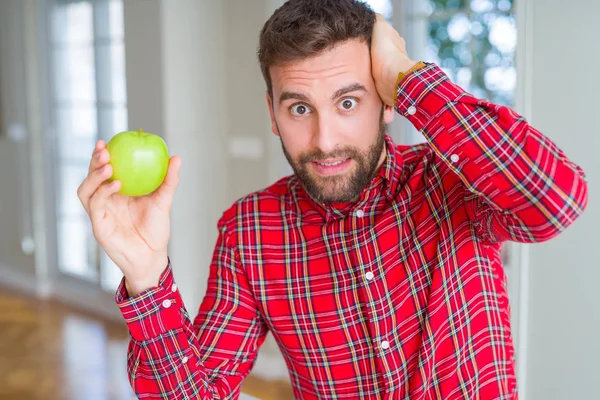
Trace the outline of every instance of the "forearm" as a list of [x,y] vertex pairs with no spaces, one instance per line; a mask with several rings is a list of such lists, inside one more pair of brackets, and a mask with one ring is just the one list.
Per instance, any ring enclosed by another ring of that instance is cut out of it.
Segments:
[[234,399],[239,393],[242,381],[250,372],[258,350],[266,335],[267,329],[257,310],[244,269],[239,263],[235,246],[227,244],[225,225],[219,223],[221,228],[210,267],[206,293],[193,324],[183,303],[169,263],[160,278],[158,284],[131,298],[127,292],[123,281],[119,288],[116,300],[130,331],[131,340],[128,358],[129,374],[132,386],[140,398],[151,397],[191,399]]
[[526,120],[510,108],[475,98],[450,81],[443,71],[432,63],[410,75],[397,85],[397,111],[408,119],[423,134],[438,157],[461,180],[468,192],[467,197],[480,196],[481,200],[494,209],[496,218],[490,221],[500,231],[504,230],[506,238],[525,241],[538,241],[550,238],[570,225],[583,211],[587,203],[587,186],[583,171],[567,157],[551,140],[529,125]]
[[197,338],[177,287],[174,282],[170,264],[167,267],[156,284],[146,290],[131,296],[125,288],[125,279],[117,293],[117,303],[129,328],[131,338],[127,360],[130,383],[136,394],[141,397],[152,395],[166,395],[179,398],[194,399],[214,398],[213,393],[220,391],[208,380],[208,374],[199,358]]

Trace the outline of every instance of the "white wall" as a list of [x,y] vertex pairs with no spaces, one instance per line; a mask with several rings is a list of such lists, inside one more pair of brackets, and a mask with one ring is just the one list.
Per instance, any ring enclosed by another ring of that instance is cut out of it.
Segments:
[[589,207],[580,220],[559,237],[547,243],[529,246],[529,278],[525,396],[527,400],[578,399],[598,398],[598,380],[600,376],[600,298],[597,293],[600,280],[600,260],[597,254],[600,220],[600,162],[600,82],[598,78],[600,26],[597,19],[600,14],[600,3],[596,0],[581,0],[566,2],[562,0],[520,0],[530,3],[531,15],[527,16],[527,34],[531,34],[531,47],[524,56],[529,58],[531,99],[529,121],[556,142],[573,160],[582,166],[588,175],[589,189]]
[[44,154],[42,120],[42,101],[43,93],[40,80],[43,63],[40,59],[38,29],[38,17],[35,0],[0,0],[0,61],[2,65],[0,73],[0,93],[2,108],[2,119],[0,127],[0,281],[9,284],[44,295],[48,294],[48,277],[46,212],[47,200],[44,189],[47,182],[43,177],[48,168]]
[[25,55],[23,49],[25,41],[20,28],[25,21],[24,3],[19,3],[12,0],[0,0],[0,59],[2,63],[0,74],[0,91],[3,119],[0,128],[0,263],[9,268],[13,268],[31,274],[35,274],[35,261],[33,256],[25,256],[21,250],[21,241],[23,236],[31,233],[30,219],[24,219],[29,213],[29,202],[27,177],[28,169],[27,138],[23,136],[17,141],[10,138],[15,132],[24,134],[27,130],[27,101],[25,89],[26,81],[24,65]]

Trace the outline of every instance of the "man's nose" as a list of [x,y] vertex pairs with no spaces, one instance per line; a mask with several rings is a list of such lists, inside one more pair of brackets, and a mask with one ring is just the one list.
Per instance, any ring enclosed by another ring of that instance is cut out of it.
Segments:
[[327,113],[320,113],[316,119],[316,125],[313,137],[313,147],[320,149],[323,153],[327,154],[334,151],[338,144],[338,138],[336,132],[333,116]]

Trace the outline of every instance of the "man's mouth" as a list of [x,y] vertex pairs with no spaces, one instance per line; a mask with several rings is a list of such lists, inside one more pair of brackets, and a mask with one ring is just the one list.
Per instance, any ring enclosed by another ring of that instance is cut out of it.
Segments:
[[319,174],[325,176],[338,174],[346,170],[350,164],[351,158],[344,158],[342,159],[330,159],[317,161],[313,161],[312,163]]
[[317,161],[317,163],[321,165],[330,167],[331,166],[339,165],[349,159],[340,159],[336,160],[331,160],[321,161]]

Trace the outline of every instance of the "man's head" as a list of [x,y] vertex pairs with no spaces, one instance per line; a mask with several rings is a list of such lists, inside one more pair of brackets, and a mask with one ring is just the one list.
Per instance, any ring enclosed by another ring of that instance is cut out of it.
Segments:
[[362,2],[353,0],[289,0],[272,15],[261,31],[258,57],[267,86],[267,101],[271,117],[273,133],[279,136],[287,159],[309,194],[318,201],[329,202],[351,201],[356,198],[374,176],[385,157],[385,124],[393,120],[393,109],[383,104],[378,94],[372,77],[370,51],[371,35],[376,18],[375,13]]

